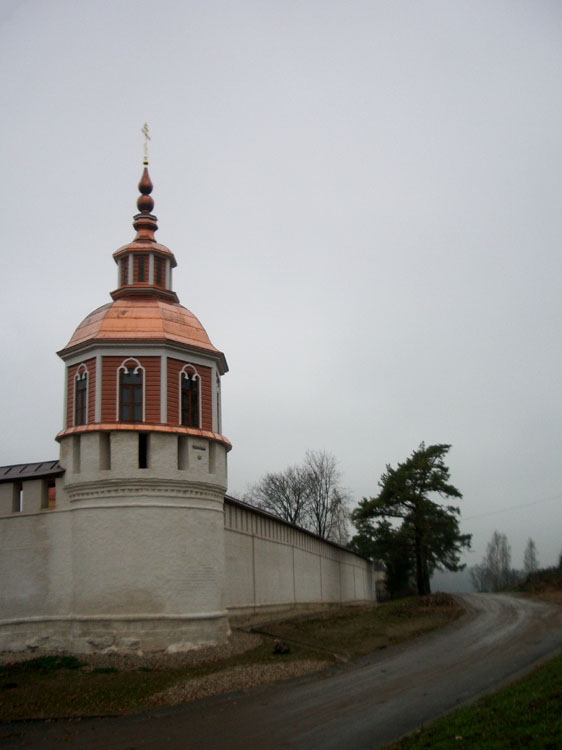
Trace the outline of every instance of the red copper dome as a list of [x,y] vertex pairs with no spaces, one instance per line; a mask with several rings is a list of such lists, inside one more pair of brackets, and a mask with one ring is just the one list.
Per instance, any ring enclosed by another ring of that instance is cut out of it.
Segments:
[[175,343],[209,353],[214,353],[223,365],[221,369],[224,373],[228,368],[223,354],[213,346],[204,328],[196,316],[180,304],[166,301],[157,297],[148,296],[144,298],[120,298],[93,311],[80,323],[67,345],[59,352],[59,356],[65,356],[88,344],[143,342],[162,342]]

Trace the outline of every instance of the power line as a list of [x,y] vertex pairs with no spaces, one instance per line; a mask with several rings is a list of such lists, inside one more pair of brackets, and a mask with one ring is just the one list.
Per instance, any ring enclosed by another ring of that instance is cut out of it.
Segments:
[[536,501],[530,502],[493,511],[486,512],[463,518],[464,521],[468,521],[474,519],[499,514],[510,511],[524,508],[556,500],[562,498],[562,494],[558,494],[558,495],[541,499]]

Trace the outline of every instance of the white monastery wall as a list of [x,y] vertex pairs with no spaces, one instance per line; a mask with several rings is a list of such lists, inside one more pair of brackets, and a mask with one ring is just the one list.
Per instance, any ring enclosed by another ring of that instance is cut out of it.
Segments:
[[[371,601],[375,599],[375,574],[369,561],[241,502],[223,496],[225,491],[200,481],[209,468],[204,451],[194,451],[193,475],[171,468],[174,440],[155,440],[159,464],[167,466],[167,475],[188,474],[191,481],[159,478],[157,470],[144,470],[141,482],[132,432],[117,437],[120,460],[111,462],[112,470],[97,470],[99,454],[96,436],[89,436],[80,449],[80,469],[57,479],[56,508],[47,507],[47,482],[39,479],[19,482],[0,482],[0,650],[64,649],[81,653],[92,651],[117,651],[184,650],[227,637],[227,616],[328,603]],[[76,445],[70,439],[62,449],[70,467]],[[217,465],[224,464],[218,450]],[[79,474],[89,481],[77,482]],[[15,497],[22,510],[15,509]]]
[[339,546],[320,539],[316,536],[250,506],[227,497],[225,501],[225,586],[226,606],[231,615],[313,604],[375,601],[375,579],[377,575],[370,562]]

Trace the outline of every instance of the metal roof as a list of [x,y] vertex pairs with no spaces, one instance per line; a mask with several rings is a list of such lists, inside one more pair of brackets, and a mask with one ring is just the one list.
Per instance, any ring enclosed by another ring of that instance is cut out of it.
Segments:
[[0,467],[0,482],[16,481],[26,479],[54,478],[63,474],[64,470],[57,459],[49,461],[20,464],[4,466]]

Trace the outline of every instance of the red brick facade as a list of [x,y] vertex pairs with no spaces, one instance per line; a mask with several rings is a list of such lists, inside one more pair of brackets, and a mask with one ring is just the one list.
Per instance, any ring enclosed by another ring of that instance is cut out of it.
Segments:
[[[187,363],[184,361],[168,358],[168,376],[167,380],[168,400],[168,406],[167,423],[171,425],[180,425],[179,404],[179,374],[182,369]],[[202,420],[201,429],[212,431],[212,372],[211,368],[200,365],[193,365],[200,377],[200,382],[201,414]]]
[[[101,422],[118,422],[117,413],[118,370],[121,365],[132,366],[136,363],[132,359],[121,356],[115,357],[102,357],[102,405]],[[145,422],[152,423],[160,423],[160,357],[149,357],[134,357],[144,370]]]
[[[118,369],[121,365],[136,366],[137,361],[144,370],[145,423],[161,424],[161,389],[161,359],[157,356],[132,357],[128,359],[122,356],[102,357],[101,422],[108,423],[119,421],[117,415],[118,381]],[[93,424],[95,420],[96,360],[93,358],[68,368],[67,409],[66,428],[75,427],[75,399],[76,375],[79,367],[86,366],[88,373],[88,391],[87,424]],[[178,376],[187,362],[168,357],[167,364],[167,417],[165,424],[176,426],[180,425],[179,400],[180,381]],[[213,431],[212,367],[192,364],[200,378],[201,420],[201,430]]]
[[76,375],[79,368],[83,371],[82,364],[86,367],[88,375],[88,395],[87,418],[87,423],[90,424],[95,421],[95,401],[96,379],[96,361],[94,357],[83,362],[68,368],[67,401],[66,427],[69,428],[75,426],[75,397]]

